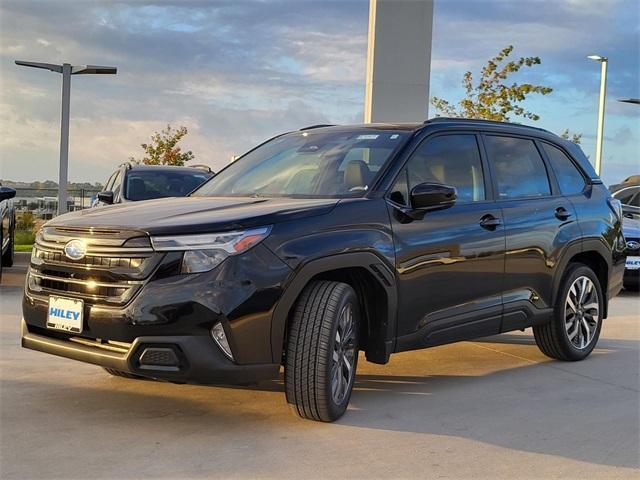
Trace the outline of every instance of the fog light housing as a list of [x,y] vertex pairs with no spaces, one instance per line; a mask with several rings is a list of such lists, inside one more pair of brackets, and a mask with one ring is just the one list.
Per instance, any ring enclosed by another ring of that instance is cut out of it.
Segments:
[[212,337],[215,342],[222,351],[230,360],[234,361],[234,358],[230,348],[228,340],[222,324],[223,323],[219,322],[212,327],[211,332]]

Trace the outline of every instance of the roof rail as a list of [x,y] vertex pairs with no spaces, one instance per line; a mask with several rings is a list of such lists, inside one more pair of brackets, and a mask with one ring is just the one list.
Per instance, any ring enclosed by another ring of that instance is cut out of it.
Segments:
[[517,123],[500,121],[483,119],[464,118],[456,117],[434,117],[423,122],[423,124],[437,123],[442,122],[450,122],[473,123],[480,123],[498,125],[509,125],[513,126],[533,129],[549,133],[549,131],[544,128],[521,124]]
[[212,169],[208,165],[202,164],[197,164],[193,165],[185,165],[185,166],[193,168],[203,169],[211,173],[214,173]]
[[[118,168],[122,167],[126,167],[127,170],[131,169],[133,165],[131,161],[127,161],[125,162],[124,162],[119,165],[118,164]],[[137,162],[136,163],[137,165]]]
[[301,131],[319,128],[335,126],[336,125],[330,124],[317,124],[309,126],[302,128],[300,128],[299,131]]

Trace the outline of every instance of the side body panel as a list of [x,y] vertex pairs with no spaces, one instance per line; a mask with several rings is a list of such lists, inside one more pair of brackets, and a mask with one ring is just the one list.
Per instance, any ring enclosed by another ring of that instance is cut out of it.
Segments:
[[389,205],[396,244],[396,275],[398,279],[399,300],[398,315],[398,351],[445,343],[462,339],[499,333],[501,320],[504,261],[504,230],[501,225],[489,231],[479,224],[486,214],[501,220],[501,211],[494,201],[454,205],[449,209],[427,213],[423,219],[407,222],[394,206]]

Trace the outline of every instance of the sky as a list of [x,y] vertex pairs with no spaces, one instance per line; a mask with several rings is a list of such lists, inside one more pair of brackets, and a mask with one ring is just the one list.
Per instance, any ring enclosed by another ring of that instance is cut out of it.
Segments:
[[[231,156],[240,154],[273,135],[317,123],[361,123],[363,114],[369,0],[315,1],[60,1],[0,0],[0,178],[21,181],[57,179],[59,148],[61,75],[14,65],[16,59],[60,63],[110,65],[119,67],[117,76],[84,75],[72,77],[69,181],[104,182],[117,165],[143,152],[139,145],[167,124],[189,128],[182,147],[193,151],[197,163],[206,163],[216,170],[227,164]],[[515,45],[513,56],[540,56],[542,64],[519,72],[513,80],[552,86],[553,94],[528,98],[523,106],[541,116],[539,121],[511,119],[559,133],[566,128],[583,134],[584,153],[594,159],[600,65],[585,58],[594,52],[610,58],[602,174],[605,183],[614,183],[631,174],[640,174],[640,106],[617,102],[622,98],[640,98],[640,2],[636,0],[435,0],[430,94],[456,102],[463,94],[461,80],[465,70],[476,72],[505,45]],[[437,113],[430,107],[428,117]]]

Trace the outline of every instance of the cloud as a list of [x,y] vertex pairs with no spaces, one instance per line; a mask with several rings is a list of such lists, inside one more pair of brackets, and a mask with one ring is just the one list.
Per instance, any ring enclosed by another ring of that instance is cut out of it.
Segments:
[[[367,32],[368,0],[319,2],[307,1],[96,1],[28,1],[4,0],[0,5],[0,107],[4,115],[0,121],[0,177],[24,180],[57,178],[60,107],[60,75],[14,66],[13,59],[118,66],[117,76],[77,76],[72,79],[70,174],[71,180],[103,181],[117,164],[141,152],[139,144],[168,123],[190,128],[183,147],[194,151],[198,162],[220,169],[232,154],[239,154],[274,134],[316,123],[356,123],[362,119]],[[584,55],[594,50],[611,58],[607,130],[614,138],[627,124],[630,134],[625,145],[607,145],[611,160],[628,166],[631,145],[639,140],[637,108],[612,101],[617,97],[640,97],[638,74],[638,10],[634,0],[580,0],[537,1],[449,0],[436,2],[431,92],[449,99],[461,96],[460,78],[465,70],[474,70],[506,44],[515,44],[517,55],[540,55],[544,62],[521,78],[555,87],[554,94],[529,104],[544,117],[540,124],[557,132],[567,127],[590,136],[594,130],[599,76],[597,65],[584,59]]]

